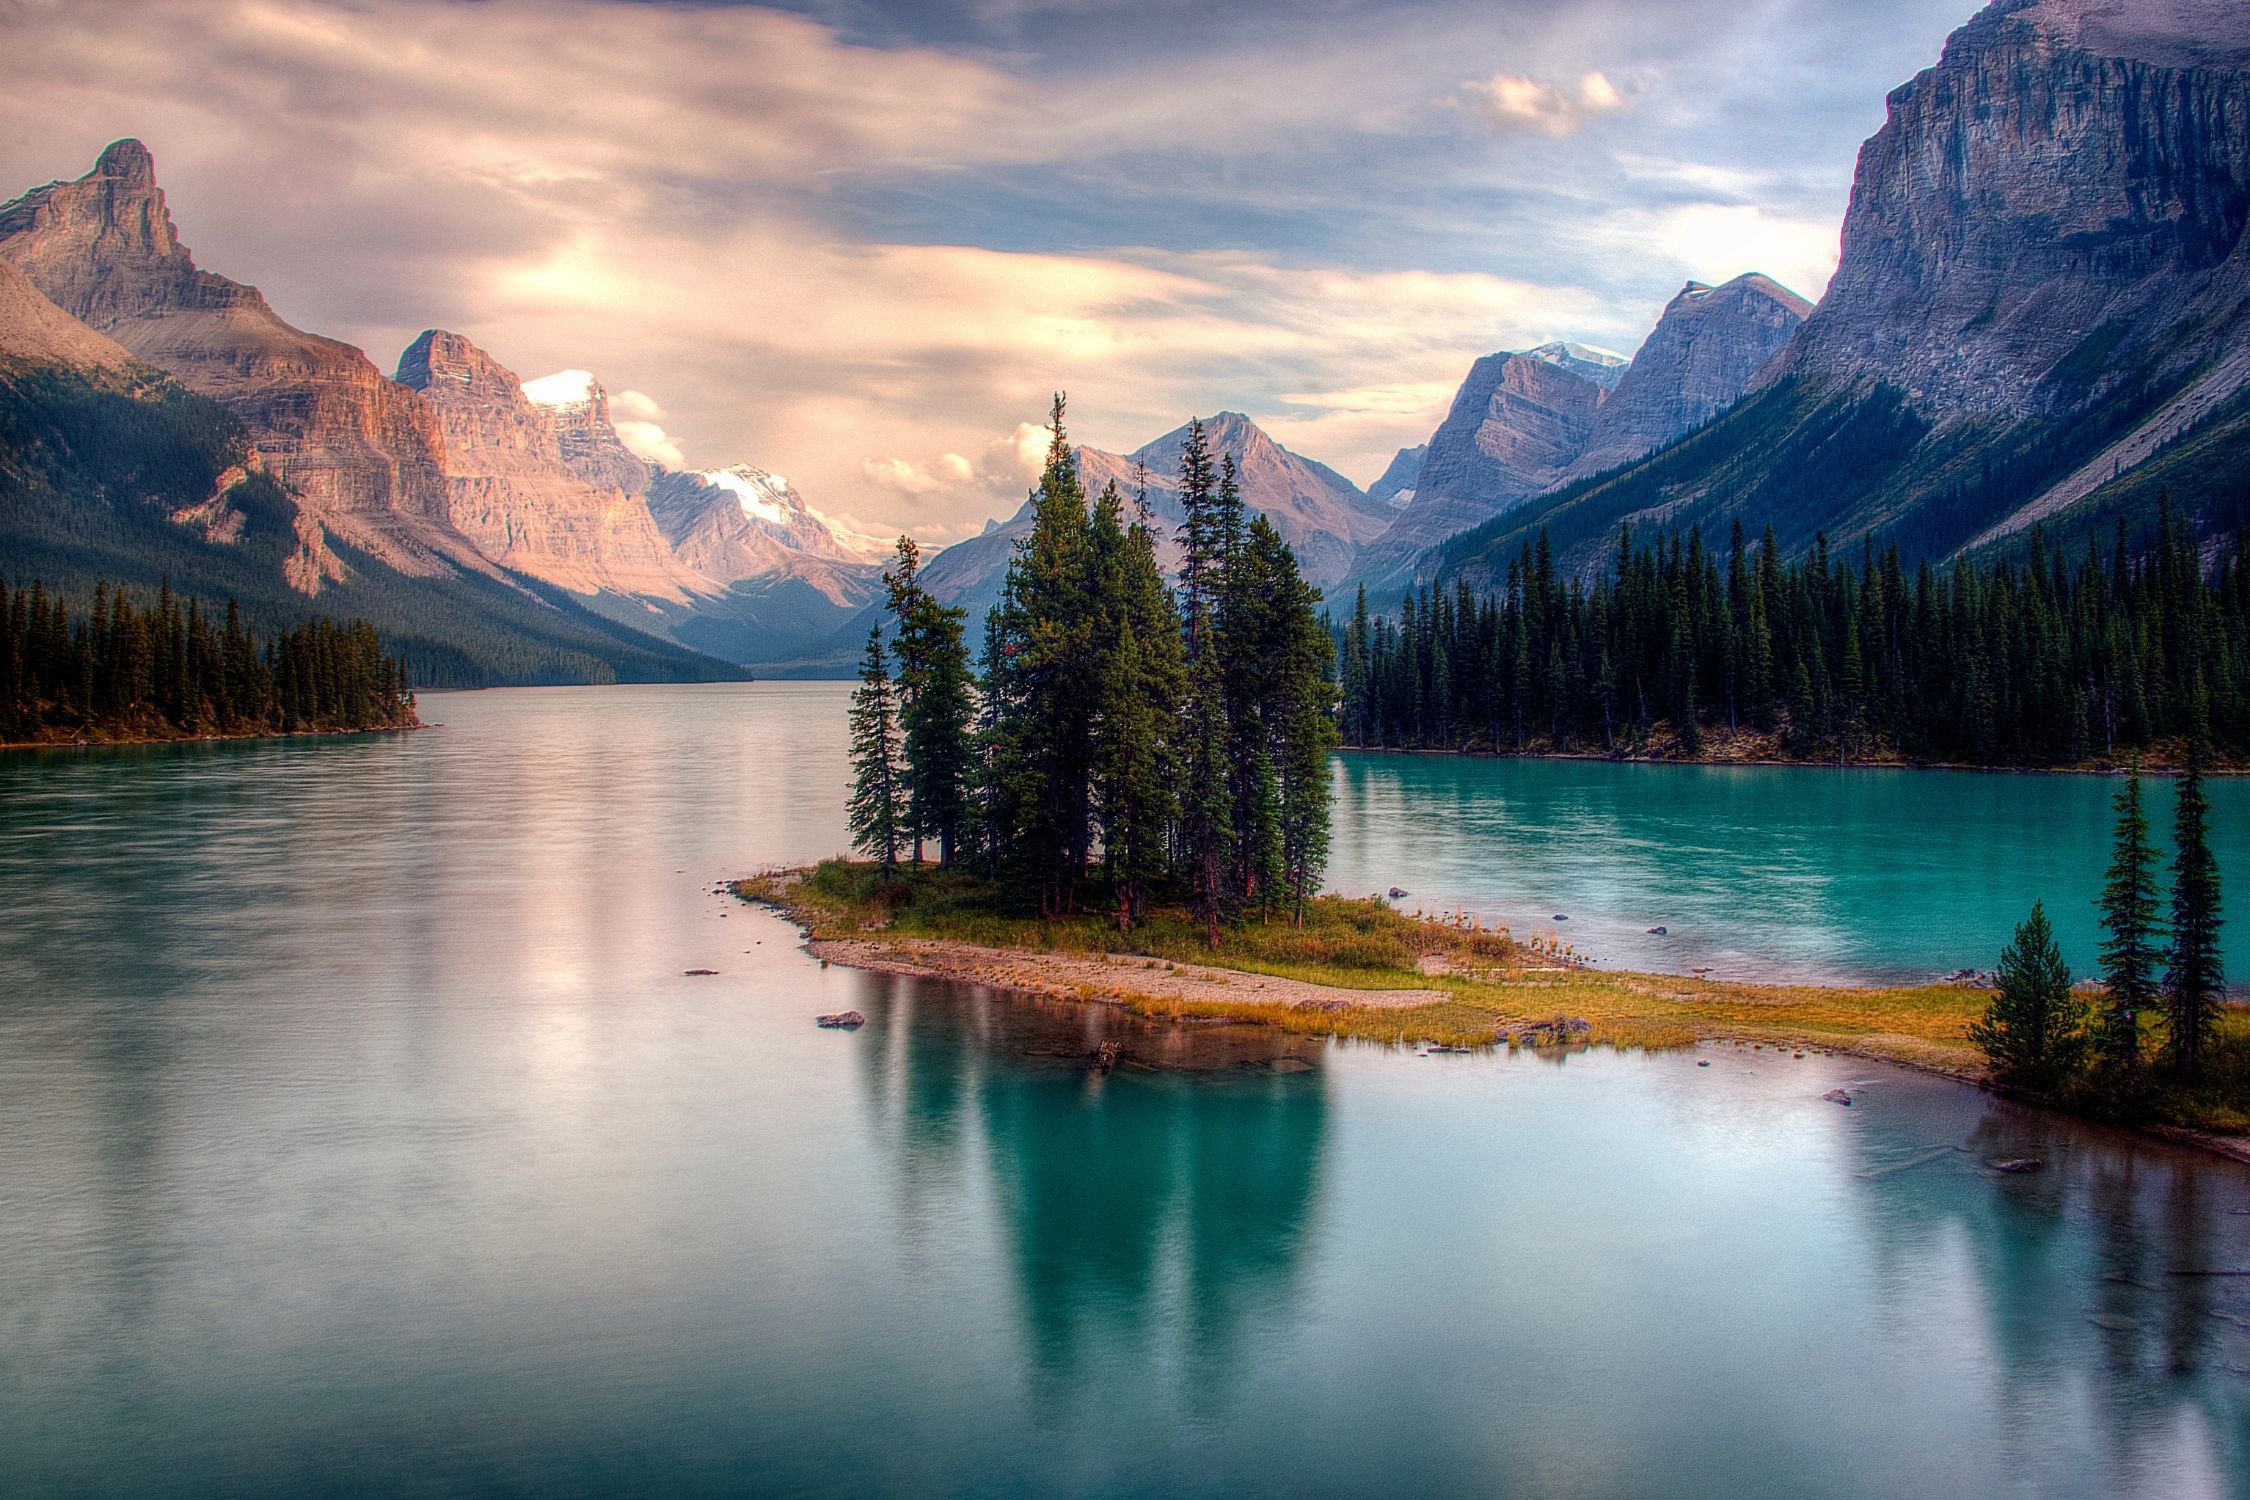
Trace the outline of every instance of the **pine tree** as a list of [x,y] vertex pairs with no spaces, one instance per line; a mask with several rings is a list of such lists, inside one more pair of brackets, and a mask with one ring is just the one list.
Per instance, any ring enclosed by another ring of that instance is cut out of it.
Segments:
[[2072,980],[2041,904],[2036,900],[2028,918],[2015,929],[2014,937],[2001,954],[1997,974],[1997,991],[1982,1018],[1968,1026],[1969,1039],[1983,1050],[1996,1075],[2004,1081],[2052,1091],[2073,1077],[2082,1060],[2086,1043],[2084,1007],[2072,992]]
[[909,536],[898,540],[894,564],[884,575],[889,606],[895,622],[895,655],[898,662],[899,716],[914,858],[920,864],[925,838],[938,840],[941,865],[951,866],[960,850],[970,817],[969,784],[973,769],[974,684],[965,639],[966,610],[941,605],[919,582],[919,550]]
[[1097,684],[1096,776],[1106,871],[1114,891],[1120,931],[1128,931],[1141,914],[1149,887],[1168,867],[1170,832],[1178,814],[1176,724],[1186,681],[1180,622],[1157,562],[1154,539],[1147,520],[1144,490],[1133,525],[1121,526],[1119,498],[1111,485],[1096,506],[1094,530],[1105,642]]
[[877,859],[886,871],[894,870],[905,834],[906,815],[898,765],[898,740],[892,682],[879,626],[871,630],[860,673],[861,686],[853,692],[849,723],[854,783],[847,814],[855,847]]
[[2224,987],[2218,936],[2222,924],[2220,878],[2208,838],[2209,803],[2203,784],[2205,753],[2200,733],[2189,738],[2186,762],[2176,793],[2170,947],[2165,985],[2169,1060],[2173,1071],[2185,1081],[2195,1082],[2215,1027]]
[[2158,895],[2153,870],[2158,853],[2149,843],[2138,763],[2134,763],[2114,800],[2117,821],[2112,860],[2098,904],[2106,936],[2101,949],[2101,967],[2108,994],[2095,1040],[2095,1052],[2114,1081],[2130,1080],[2137,1074],[2141,1059],[2140,1018],[2156,1001],[2156,970],[2161,957]]

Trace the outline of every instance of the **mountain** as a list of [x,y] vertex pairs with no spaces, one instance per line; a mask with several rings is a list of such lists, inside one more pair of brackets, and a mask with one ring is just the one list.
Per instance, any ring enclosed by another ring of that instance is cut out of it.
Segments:
[[423,403],[381,375],[359,349],[297,330],[275,314],[256,290],[199,268],[176,234],[151,156],[137,140],[111,144],[85,177],[39,188],[0,208],[0,256],[16,265],[56,306],[243,419],[264,462],[297,495],[299,546],[288,566],[291,584],[307,594],[345,575],[329,539],[339,539],[398,571],[418,575],[499,572],[450,522],[437,416]]
[[1370,500],[1397,509],[1403,509],[1413,502],[1429,444],[1425,443],[1413,447],[1400,449],[1367,494]]
[[140,362],[120,344],[85,325],[58,307],[12,263],[0,259],[0,360],[28,366],[55,364],[130,373]]
[[1766,276],[1751,273],[1715,287],[1691,281],[1667,306],[1655,327],[1598,407],[1584,448],[1566,472],[1566,478],[1580,478],[1614,469],[1653,452],[1717,417],[1741,398],[1764,366],[1785,347],[1813,309],[1810,303]]
[[698,597],[686,613],[666,611],[668,634],[703,651],[759,665],[796,662],[858,616],[881,595],[881,575],[891,544],[847,530],[812,508],[785,478],[742,463],[725,469],[677,472],[658,470],[648,492],[650,510],[679,561],[723,586],[718,597]]
[[2120,519],[2146,519],[2162,490],[2206,534],[2241,526],[2250,474],[2250,152],[2250,6],[2201,0],[2001,0],[1951,36],[1938,63],[1891,94],[1886,122],[1860,153],[1837,273],[1824,299],[1746,399],[1709,426],[1625,472],[1577,484],[1452,543],[1420,571],[1492,577],[1536,530],[1546,528],[1566,561],[1593,567],[1623,522],[1699,523],[1713,536],[1738,518],[1754,533],[1771,523],[1783,548],[1801,553],[1817,534],[1897,544],[1910,560],[2017,547],[2034,521],[2073,551]]
[[0,562],[9,577],[88,597],[99,580],[236,601],[257,630],[283,629],[311,611],[370,618],[424,686],[740,676],[737,669],[601,617],[561,590],[492,561],[451,520],[444,422],[435,403],[381,376],[358,349],[291,328],[250,288],[201,270],[178,241],[148,153],[135,141],[111,145],[88,176],[39,188],[0,209]]
[[402,355],[395,380],[425,397],[439,417],[449,520],[495,563],[575,593],[649,597],[685,605],[694,593],[717,593],[715,585],[678,560],[658,528],[643,493],[651,471],[622,447],[608,421],[606,396],[590,378],[578,403],[543,404],[532,400],[514,374],[462,335],[432,329],[421,335]]
[[[1333,470],[1283,448],[1243,413],[1222,411],[1202,424],[1213,455],[1234,455],[1242,497],[1249,511],[1267,516],[1296,552],[1305,574],[1318,585],[1334,586],[1350,571],[1360,545],[1382,533],[1395,513]],[[1178,499],[1178,465],[1189,427],[1186,423],[1124,456],[1084,446],[1074,450],[1081,481],[1091,498],[1113,480],[1131,501],[1145,475],[1148,505],[1158,533],[1160,560],[1169,571],[1177,568],[1180,553],[1174,533],[1185,518]],[[969,608],[973,627],[996,600],[1015,540],[1030,529],[1032,511],[1028,501],[1012,516],[976,537],[951,545],[931,558],[923,574],[928,587],[945,602]]]
[[1556,342],[1527,351],[1494,353],[1477,361],[1456,396],[1448,415],[1426,446],[1413,501],[1400,512],[1371,551],[1371,559],[1409,556],[1426,546],[1484,520],[1508,506],[1555,486],[1587,446],[1601,401],[1625,374],[1624,358]]

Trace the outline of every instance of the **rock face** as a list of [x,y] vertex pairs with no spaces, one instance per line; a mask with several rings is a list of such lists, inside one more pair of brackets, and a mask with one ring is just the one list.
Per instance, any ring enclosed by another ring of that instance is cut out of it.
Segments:
[[649,490],[649,507],[664,536],[683,564],[724,585],[789,577],[804,582],[837,605],[855,607],[871,599],[886,545],[842,531],[810,507],[788,480],[746,464],[718,470],[678,472],[659,471]]
[[14,264],[0,259],[0,361],[16,361],[29,365],[61,364],[80,368],[131,371],[140,363],[126,348],[55,306]]
[[233,410],[250,427],[263,460],[299,496],[298,551],[288,566],[291,584],[308,594],[344,572],[325,540],[330,534],[411,575],[495,570],[449,522],[442,440],[435,415],[418,397],[384,378],[357,348],[297,330],[275,314],[256,290],[200,269],[177,237],[149,153],[137,140],[110,145],[87,176],[37,189],[0,208],[0,252],[57,306],[144,360]]
[[1741,399],[1763,367],[1787,345],[1813,309],[1810,303],[1766,276],[1752,273],[1715,287],[1692,281],[1672,300],[1628,368],[1598,407],[1585,447],[1566,472],[1569,480],[1602,473],[1647,455],[1714,419]]
[[1595,568],[1621,525],[1702,526],[1708,538],[1739,517],[1754,529],[1771,522],[1784,549],[1802,553],[1819,532],[1897,545],[1908,562],[2020,545],[2023,528],[2046,522],[2050,543],[2074,554],[2122,521],[2144,531],[2161,494],[2206,533],[2230,530],[2250,473],[2250,8],[2226,0],[1998,0],[1953,34],[1938,64],[1891,93],[1886,124],[1861,150],[1837,273],[1823,301],[1736,407],[1710,426],[1616,477],[1549,497],[1417,564],[1422,574],[1490,579],[1534,531],[1547,528],[1566,565]]
[[577,409],[535,403],[512,372],[460,334],[430,329],[403,353],[396,382],[423,395],[437,415],[442,433],[449,520],[496,563],[577,593],[656,597],[684,603],[693,593],[714,593],[717,587],[680,563],[658,529],[641,492],[650,472],[619,443],[607,420],[606,399],[588,376],[589,396]]
[[2084,395],[2084,380],[2053,378],[2092,335],[2105,332],[2105,365],[2128,353],[2165,363],[2209,357],[2212,347],[2178,348],[2155,342],[2197,315],[2240,315],[2231,302],[2244,291],[2243,237],[2250,195],[2250,8],[2214,0],[2002,0],[1950,37],[1940,63],[1892,93],[1886,125],[1861,150],[1839,269],[1820,310],[1774,375],[1893,383],[1925,411],[2017,415],[2065,410]]
[[655,470],[625,447],[612,424],[607,391],[589,371],[572,369],[525,383],[525,397],[544,409],[556,433],[563,463],[585,483],[633,494],[646,492]]
[[1414,498],[1428,447],[1425,443],[1399,450],[1378,480],[1366,491],[1370,500],[1403,510]]

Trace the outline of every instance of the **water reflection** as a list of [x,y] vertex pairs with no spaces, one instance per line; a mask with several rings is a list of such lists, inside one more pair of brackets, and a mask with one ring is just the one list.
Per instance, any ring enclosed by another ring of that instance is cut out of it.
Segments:
[[[1159,1026],[1106,1008],[1028,1000],[973,986],[870,976],[863,1009],[870,1019],[861,1058],[863,1094],[891,1146],[902,1209],[918,1218],[935,1202],[956,1203],[980,1175],[1009,1255],[1038,1404],[1063,1408],[1094,1374],[1122,1362],[1181,1371],[1184,1398],[1203,1404],[1225,1395],[1245,1342],[1275,1331],[1288,1314],[1318,1197],[1328,1089],[1316,1042],[1253,1028]],[[1125,1048],[1117,1071],[1104,1077],[1086,1066],[1096,1046],[1114,1039]]]
[[[2083,1471],[2061,1472],[2051,1436],[2059,1427],[2093,1436],[2104,1492],[2117,1495],[2224,1495],[2227,1476],[2250,1468],[2250,1277],[2186,1273],[2250,1270],[2250,1177],[2203,1156],[1936,1081],[1886,1075],[1859,1099],[1847,1135],[1859,1161],[1860,1213],[1885,1274],[1880,1280],[1890,1312],[1903,1326],[1928,1313],[1933,1267],[1965,1259],[1979,1300],[1976,1329],[1989,1352],[1995,1420],[1991,1440],[2004,1446],[2033,1492],[2084,1485]],[[2036,1171],[2003,1171],[1995,1164],[2037,1159]]]

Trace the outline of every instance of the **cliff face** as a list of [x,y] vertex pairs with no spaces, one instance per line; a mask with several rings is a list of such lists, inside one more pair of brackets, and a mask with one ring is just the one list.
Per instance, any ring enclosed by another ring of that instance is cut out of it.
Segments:
[[1940,64],[1892,93],[1886,125],[1862,148],[1837,276],[1803,338],[1773,373],[1845,382],[1888,381],[1931,413],[2021,416],[2067,411],[2125,375],[2177,373],[2213,354],[2214,319],[2233,324],[2246,289],[2242,242],[2250,206],[2250,7],[2210,0],[2009,0],[1985,10],[1950,38]]
[[407,574],[494,570],[449,522],[441,437],[434,413],[412,393],[383,378],[358,348],[296,330],[276,315],[256,290],[198,268],[176,235],[149,154],[136,140],[111,145],[86,177],[36,189],[0,209],[0,253],[64,311],[243,418],[266,465],[297,493],[299,549],[287,567],[292,586],[309,593],[344,573],[325,541],[332,534]]
[[0,260],[0,359],[31,365],[61,364],[79,368],[129,372],[140,365],[130,351],[66,313],[42,293],[20,270],[7,260]]
[[405,351],[398,366],[397,384],[422,394],[437,416],[442,434],[449,520],[490,558],[513,570],[580,594],[604,593],[662,598],[678,602],[716,587],[677,560],[659,531],[641,492],[650,471],[624,449],[607,422],[606,397],[590,381],[592,396],[575,411],[533,402],[516,376],[464,336],[430,329]]
[[869,600],[887,550],[873,540],[842,536],[784,479],[748,464],[718,470],[657,473],[649,491],[649,504],[657,526],[683,563],[724,585],[781,578],[799,579],[838,606],[855,606]]
[[1712,420],[1740,400],[1762,368],[1789,343],[1812,309],[1809,303],[1772,279],[1752,272],[1716,288],[1692,281],[1671,301],[1629,367],[1599,406],[1584,448],[1566,472],[1569,480],[1600,473],[1638,459]]

